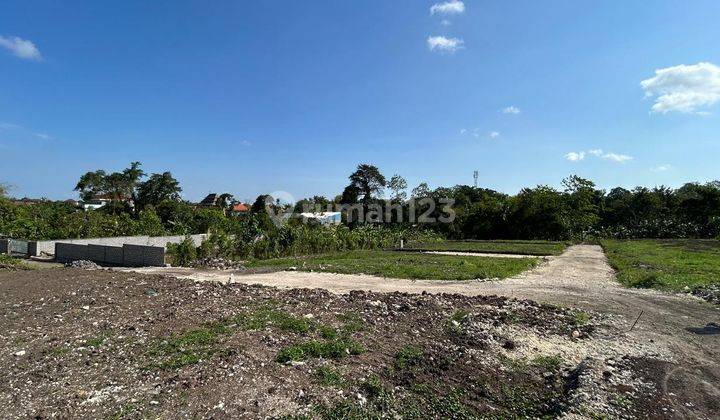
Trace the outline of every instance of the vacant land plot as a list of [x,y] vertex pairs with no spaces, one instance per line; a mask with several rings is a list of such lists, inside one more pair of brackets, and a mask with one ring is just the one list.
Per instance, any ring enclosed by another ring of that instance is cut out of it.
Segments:
[[0,411],[10,418],[261,418],[291,416],[302,418],[542,418],[574,413],[586,417],[661,417],[668,408],[660,390],[665,361],[605,353],[611,366],[605,376],[595,366],[597,359],[586,355],[589,348],[608,351],[603,332],[595,336],[598,319],[578,311],[491,296],[380,294],[363,292],[335,295],[316,289],[281,290],[240,284],[226,285],[128,273],[66,269],[51,269],[0,274]]
[[560,255],[568,245],[564,242],[536,241],[492,241],[470,240],[449,240],[447,241],[410,243],[406,248],[411,249],[429,251],[446,251],[467,252],[490,253],[509,254],[532,255],[542,256],[553,255]]
[[678,291],[686,287],[706,286],[720,283],[720,241],[714,240],[703,240],[676,239],[672,240],[606,240],[601,243],[611,264],[618,272],[617,279],[626,286],[634,287],[653,288]]
[[534,258],[520,259],[467,256],[436,255],[393,251],[350,251],[341,253],[316,256],[255,261],[248,264],[249,268],[266,267],[288,269],[292,267],[296,270],[329,272],[345,274],[367,274],[392,278],[451,280],[461,280],[511,277],[535,266],[539,260]]

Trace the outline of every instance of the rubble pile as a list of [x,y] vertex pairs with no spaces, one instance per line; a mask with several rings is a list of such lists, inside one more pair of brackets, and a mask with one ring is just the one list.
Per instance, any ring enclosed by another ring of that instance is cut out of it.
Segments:
[[87,260],[76,260],[65,264],[66,267],[77,268],[88,270],[96,270],[101,268],[99,265],[94,262]]
[[210,257],[197,260],[193,265],[198,268],[206,268],[220,270],[227,270],[231,269],[235,270],[244,268],[242,262],[215,257]]

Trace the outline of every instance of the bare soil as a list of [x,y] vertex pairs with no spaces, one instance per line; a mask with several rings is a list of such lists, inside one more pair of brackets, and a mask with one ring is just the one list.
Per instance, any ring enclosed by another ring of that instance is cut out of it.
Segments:
[[[455,293],[469,296],[496,295],[573,307],[601,314],[603,319],[593,344],[582,350],[565,351],[578,362],[584,359],[593,360],[595,374],[602,374],[607,366],[606,360],[625,356],[633,358],[642,366],[652,365],[653,369],[647,369],[667,405],[663,414],[670,417],[685,418],[715,418],[720,411],[720,336],[720,307],[685,294],[671,294],[645,289],[628,289],[619,284],[600,247],[593,245],[577,245],[568,248],[562,255],[549,257],[537,268],[513,278],[497,281],[446,281],[386,279],[370,276],[321,273],[289,272],[250,274],[161,268],[178,276],[195,279],[265,285],[283,288],[310,287],[324,288],[335,293],[347,293],[352,289],[378,292],[435,293]],[[607,399],[592,394],[597,384],[586,384],[589,391],[583,395],[584,402],[576,401],[579,405],[604,407]],[[554,351],[565,350],[561,346],[546,342],[540,344]]]

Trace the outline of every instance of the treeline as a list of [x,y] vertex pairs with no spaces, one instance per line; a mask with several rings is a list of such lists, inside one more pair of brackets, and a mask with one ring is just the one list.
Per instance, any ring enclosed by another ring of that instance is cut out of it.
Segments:
[[[101,170],[84,174],[75,188],[81,197],[88,200],[99,195],[114,197],[113,202],[97,210],[83,211],[67,203],[47,201],[25,205],[15,204],[6,197],[8,191],[0,184],[0,236],[30,239],[48,239],[143,235],[179,235],[213,232],[238,238],[242,241],[232,247],[237,255],[283,255],[303,249],[344,249],[341,245],[325,245],[331,242],[340,243],[351,237],[342,233],[326,233],[321,226],[305,226],[288,213],[312,210],[322,211],[353,207],[372,215],[372,208],[393,209],[375,217],[353,218],[354,213],[347,211],[343,214],[344,224],[351,230],[381,224],[388,229],[376,230],[393,241],[420,230],[430,230],[444,237],[456,239],[539,239],[560,240],[602,237],[629,238],[717,238],[720,234],[720,182],[686,184],[676,189],[664,187],[602,190],[589,180],[576,176],[565,178],[562,189],[545,186],[522,189],[518,194],[510,195],[488,189],[463,185],[431,189],[424,183],[407,192],[407,182],[398,174],[387,180],[375,165],[360,165],[349,177],[349,185],[333,199],[319,196],[283,204],[266,195],[259,196],[247,214],[234,215],[228,210],[234,201],[229,193],[214,207],[197,206],[180,199],[180,184],[168,173],[146,175],[136,161],[123,171],[110,173]],[[247,241],[254,243],[252,251],[241,249]]]
[[555,240],[601,238],[718,238],[720,234],[720,181],[703,184],[689,183],[675,189],[661,186],[653,188],[637,187],[631,190],[617,187],[609,191],[597,189],[591,181],[572,176],[563,181],[564,189],[560,190],[547,186],[522,189],[517,195],[508,195],[488,189],[465,186],[442,188],[427,192],[427,196],[437,199],[447,197],[454,199],[455,220],[451,223],[435,223],[432,228],[450,238],[481,239],[546,239]]

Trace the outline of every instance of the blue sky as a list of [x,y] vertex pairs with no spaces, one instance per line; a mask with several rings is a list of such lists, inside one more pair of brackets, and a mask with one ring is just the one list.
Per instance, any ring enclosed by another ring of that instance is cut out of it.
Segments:
[[473,169],[480,171],[480,185],[510,193],[538,184],[560,185],[561,178],[574,173],[593,179],[600,187],[670,184],[718,179],[720,145],[720,3],[714,0],[674,1],[330,1],[305,2],[141,1],[106,2],[4,1],[0,18],[0,181],[14,185],[13,195],[62,199],[77,196],[72,190],[81,173],[94,169],[119,170],[138,159],[148,173],[169,170],[182,182],[184,198],[197,201],[210,191],[234,193],[238,198],[251,199],[260,194],[284,189],[297,198],[315,194],[339,194],[357,163],[375,163],[388,176],[401,173],[412,187],[424,181],[432,187],[472,183]]

